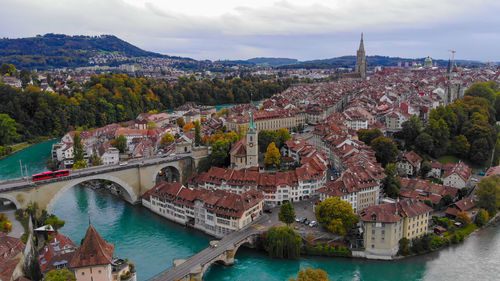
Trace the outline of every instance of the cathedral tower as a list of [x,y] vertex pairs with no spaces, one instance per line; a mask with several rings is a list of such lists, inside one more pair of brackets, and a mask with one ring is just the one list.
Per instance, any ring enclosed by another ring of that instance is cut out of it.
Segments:
[[366,79],[366,76],[367,64],[364,46],[363,33],[361,35],[360,45],[357,54],[355,69],[355,72],[360,74],[361,79]]

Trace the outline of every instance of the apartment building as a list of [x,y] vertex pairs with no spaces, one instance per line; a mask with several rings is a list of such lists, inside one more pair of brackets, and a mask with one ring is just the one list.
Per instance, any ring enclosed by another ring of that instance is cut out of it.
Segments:
[[409,199],[398,201],[399,202],[378,205],[369,207],[362,210],[360,214],[360,219],[363,231],[363,238],[366,256],[370,258],[381,259],[392,259],[397,253],[399,249],[399,240],[403,238],[410,240],[420,237],[428,232],[428,225],[432,208],[420,201]]
[[262,214],[263,204],[263,194],[255,190],[245,191],[239,194],[233,193],[223,190],[194,189],[185,187],[179,183],[170,183],[162,182],[155,186],[142,197],[142,204],[154,212],[172,221],[198,229],[208,234],[218,237],[222,237],[234,231],[236,231],[248,225]]

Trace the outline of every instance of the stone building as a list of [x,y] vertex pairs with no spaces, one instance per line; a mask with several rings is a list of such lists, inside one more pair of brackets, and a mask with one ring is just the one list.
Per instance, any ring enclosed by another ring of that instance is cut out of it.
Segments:
[[369,207],[361,211],[360,215],[363,232],[363,238],[366,257],[377,259],[392,259],[397,253],[399,249],[399,240],[403,238],[410,240],[420,237],[428,232],[428,224],[432,208],[420,201],[409,199],[392,203],[384,204]]

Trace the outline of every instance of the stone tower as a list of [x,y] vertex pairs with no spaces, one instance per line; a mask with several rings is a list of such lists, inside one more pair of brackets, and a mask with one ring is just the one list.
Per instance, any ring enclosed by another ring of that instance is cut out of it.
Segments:
[[360,45],[357,54],[355,69],[355,72],[360,74],[361,79],[366,79],[366,75],[367,65],[365,50],[364,48],[363,33],[361,35]]
[[255,129],[253,114],[253,108],[250,113],[251,120],[250,121],[250,125],[247,131],[246,140],[246,153],[247,153],[246,157],[246,161],[247,167],[257,167],[258,165],[258,132],[256,128]]

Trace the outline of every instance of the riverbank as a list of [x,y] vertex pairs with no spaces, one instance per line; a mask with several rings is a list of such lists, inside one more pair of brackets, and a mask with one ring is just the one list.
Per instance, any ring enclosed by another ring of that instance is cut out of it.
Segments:
[[55,138],[43,137],[39,137],[34,139],[27,142],[24,142],[15,144],[8,146],[3,146],[3,149],[5,149],[5,154],[2,155],[2,151],[0,149],[0,160],[12,156],[17,153],[22,151],[32,146],[41,143],[46,142],[57,139]]

